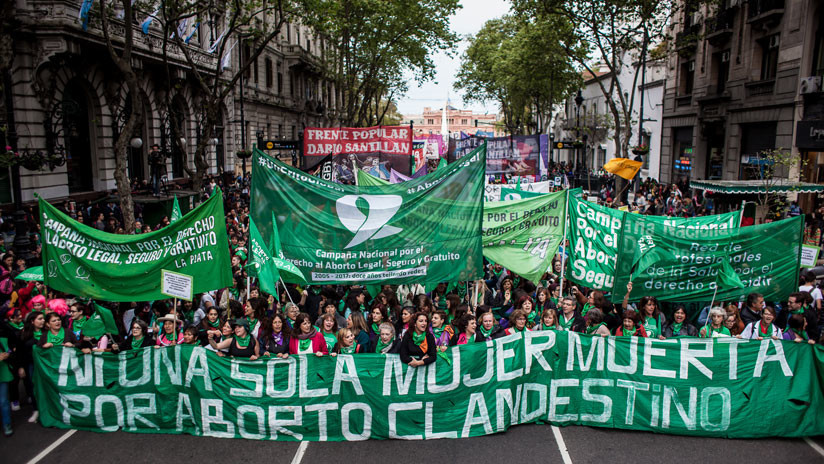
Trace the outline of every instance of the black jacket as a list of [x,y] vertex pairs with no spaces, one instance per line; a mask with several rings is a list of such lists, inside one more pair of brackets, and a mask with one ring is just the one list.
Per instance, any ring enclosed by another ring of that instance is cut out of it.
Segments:
[[[426,365],[435,362],[437,354],[436,349],[436,341],[433,335],[428,330],[426,333],[427,352],[425,353],[416,345],[412,339],[412,334],[415,329],[411,329],[406,332],[401,340],[399,351],[400,358],[403,363],[408,364],[414,359],[423,360]],[[425,359],[422,359],[424,355],[429,356]]]
[[[506,335],[504,328],[498,325],[495,325],[492,330],[488,338],[484,337],[484,336],[479,327],[476,330],[476,341],[483,342],[500,338]],[[450,344],[452,344],[452,340],[450,340]]]
[[[683,337],[683,336],[694,337],[698,337],[698,330],[691,324],[684,322],[678,336]],[[674,337],[672,328],[673,320],[666,321],[662,329],[662,335],[666,338],[670,338]]]
[[[400,343],[401,341],[397,338],[395,338],[392,343],[387,353],[388,354],[398,354],[400,349]],[[370,340],[370,344],[366,352],[371,353],[376,353],[377,345],[379,339]]]
[[275,356],[282,353],[289,354],[289,345],[290,339],[285,333],[282,338],[283,343],[279,345],[275,343],[274,339],[270,336],[265,339],[260,339],[260,354],[262,355],[267,352],[271,355]]
[[[572,325],[570,328],[571,331],[584,333],[586,329],[586,323],[580,312],[576,309],[573,314],[573,320]],[[563,311],[559,311],[558,314],[559,326],[560,322],[564,318]]]
[[761,312],[757,313],[753,311],[748,307],[744,307],[741,311],[740,315],[741,319],[745,325],[761,320]]

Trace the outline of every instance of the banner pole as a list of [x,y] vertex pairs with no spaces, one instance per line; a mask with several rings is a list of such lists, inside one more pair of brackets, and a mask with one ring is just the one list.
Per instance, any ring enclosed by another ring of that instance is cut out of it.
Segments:
[[564,250],[561,256],[561,260],[562,266],[560,278],[560,291],[559,293],[560,297],[563,297],[563,293],[565,280],[564,278],[565,274],[566,256],[568,252],[567,241],[567,233],[569,226],[568,221],[569,223],[569,194],[570,190],[568,188],[566,191],[565,210],[564,227],[564,231],[563,238],[561,244]]
[[290,294],[289,293],[285,283],[282,278],[282,276],[279,276],[280,282],[283,284],[284,288],[286,291],[287,296],[290,302],[294,304],[294,302],[292,299]]
[[251,279],[249,275],[247,273],[246,284],[246,300],[247,302],[250,298],[250,291]]
[[177,298],[175,297],[173,301],[174,307],[173,305],[172,314],[175,320],[173,323],[174,325],[173,335],[173,339],[172,344],[176,344],[177,336]]

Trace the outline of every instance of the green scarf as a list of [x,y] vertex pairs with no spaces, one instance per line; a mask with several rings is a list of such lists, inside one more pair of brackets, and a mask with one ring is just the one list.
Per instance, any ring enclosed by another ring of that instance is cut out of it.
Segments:
[[392,343],[383,343],[381,339],[379,337],[375,352],[377,354],[383,354],[384,350],[388,350]]
[[81,318],[73,321],[72,324],[72,330],[75,332],[80,332],[85,324],[87,320],[83,315]]
[[415,331],[413,331],[412,335],[412,339],[415,344],[419,346],[425,341],[426,337],[426,333],[424,332],[420,334],[419,334]]
[[583,307],[582,312],[582,316],[584,316],[585,317],[589,310],[595,307],[592,305],[588,303],[586,303]]
[[39,340],[42,336],[42,330],[35,330],[33,333],[33,337],[35,340]]
[[794,310],[796,311],[791,310],[790,313],[791,314],[804,314],[804,313],[807,308],[807,306],[803,306],[798,310]]
[[11,327],[16,330],[22,330],[24,324],[22,322],[18,323],[16,323],[9,321],[8,324]]
[[242,348],[244,348],[248,347],[251,339],[251,336],[248,332],[247,335],[244,337],[235,336],[235,341],[238,346]]
[[141,347],[143,340],[143,336],[139,337],[141,338],[133,338],[131,342],[131,345],[132,349],[137,349]]
[[374,333],[379,335],[380,331],[379,326],[381,325],[378,323],[373,322],[371,325],[371,326],[373,333]]
[[671,329],[673,334],[673,336],[679,336],[680,332],[682,328],[683,322],[681,323],[674,323],[671,325]]
[[337,339],[334,333],[323,333],[324,338],[326,342],[328,351],[331,351],[336,343],[337,343]]
[[55,345],[59,345],[63,343],[65,339],[65,334],[64,329],[65,328],[61,327],[57,335],[55,335],[50,331],[48,332],[47,337],[47,342]]
[[524,332],[526,329],[526,327],[522,328],[524,329],[519,329],[514,325],[510,327],[513,331],[513,333],[517,333]]
[[258,322],[256,319],[247,317],[247,320],[249,324],[249,333],[252,333],[255,327]]
[[773,328],[772,324],[769,324],[766,331],[763,330],[763,322],[759,320],[758,328],[758,332],[759,336],[763,338],[767,338],[771,337],[773,332]]
[[304,340],[299,340],[299,352],[303,352],[309,349],[311,346],[312,339],[308,338]]
[[541,322],[539,331],[540,330],[557,330],[557,326],[548,326]]
[[446,327],[442,326],[438,328],[433,327],[432,329],[434,337],[436,341],[440,339]]
[[355,354],[356,350],[356,346],[353,342],[353,345],[346,347],[341,346],[339,351],[343,354]]
[[217,319],[213,322],[207,319],[207,323],[210,327],[217,328],[215,329],[219,328],[220,322],[220,321],[221,320]]
[[810,339],[809,338],[807,334],[804,330],[799,331],[795,329],[791,328],[790,330],[796,335],[806,341]]
[[629,331],[622,325],[621,327],[622,335],[620,336],[633,336],[637,329],[637,328],[634,327],[633,329]]
[[588,334],[594,334],[601,326],[605,326],[606,324],[602,322],[595,326],[593,326],[587,327],[586,332]]
[[288,322],[290,327],[294,327],[295,321],[296,320],[287,317],[286,318]]
[[481,324],[478,328],[482,334],[484,338],[488,339],[490,337],[491,333],[494,329],[494,325],[488,330],[483,327]]
[[562,312],[558,319],[559,324],[564,331],[570,331],[573,324],[575,320],[574,314],[573,313],[573,317],[568,320],[567,322],[565,316]]
[[550,301],[557,307],[558,307],[559,302],[559,298],[555,297],[550,297],[549,300]]
[[712,333],[714,332],[727,335],[727,336],[731,336],[730,332],[729,331],[726,327],[722,325],[721,327],[717,328],[713,328],[711,324],[708,324],[704,327],[706,328],[705,332],[705,336],[706,338],[710,338],[712,337]]

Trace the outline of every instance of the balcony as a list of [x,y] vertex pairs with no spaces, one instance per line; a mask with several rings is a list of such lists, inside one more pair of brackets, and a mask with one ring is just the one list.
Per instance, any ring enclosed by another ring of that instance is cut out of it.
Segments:
[[775,79],[768,80],[758,81],[745,83],[747,97],[754,97],[768,95],[772,95],[774,90],[775,84]]
[[681,57],[687,57],[693,54],[697,48],[697,46],[699,39],[701,26],[699,24],[695,24],[686,28],[682,31],[677,33],[675,40],[676,49]]
[[751,0],[748,2],[747,23],[755,25],[765,25],[770,27],[778,23],[783,15],[785,4],[785,0]]
[[675,106],[678,108],[691,106],[692,102],[692,95],[690,94],[691,95],[687,95],[679,96],[675,97]]
[[718,11],[715,16],[708,18],[705,24],[706,39],[714,46],[719,46],[724,44],[732,37],[733,33],[734,21],[736,10],[731,8]]

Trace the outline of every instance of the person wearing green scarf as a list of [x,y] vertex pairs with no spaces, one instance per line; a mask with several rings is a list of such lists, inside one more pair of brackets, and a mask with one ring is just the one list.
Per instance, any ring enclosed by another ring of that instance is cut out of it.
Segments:
[[219,338],[221,334],[221,322],[218,309],[212,306],[206,311],[206,315],[200,322],[199,329],[202,337],[206,339],[208,332],[213,332],[213,337]]
[[617,336],[633,336],[646,337],[647,335],[645,329],[640,323],[640,315],[635,311],[631,309],[626,309],[623,314],[622,325],[616,329],[615,334]]
[[776,323],[781,327],[788,327],[790,318],[794,315],[798,314],[805,318],[807,327],[814,329],[807,332],[808,338],[817,338],[818,314],[814,307],[809,306],[809,303],[816,303],[808,292],[794,292],[788,297],[787,304],[787,311],[783,311],[780,316],[781,320]]
[[793,341],[797,343],[806,343],[815,345],[816,341],[810,338],[806,330],[807,328],[807,322],[803,314],[792,314],[788,320],[787,329],[783,335],[783,339],[789,341]]
[[341,328],[337,334],[337,342],[332,352],[338,354],[355,354],[359,352],[359,347],[355,343],[355,336],[353,331],[348,328]]
[[329,353],[325,340],[322,334],[313,327],[307,313],[299,313],[295,319],[295,324],[290,337],[289,354],[314,354],[317,356],[322,356]]
[[701,338],[707,338],[730,337],[731,335],[728,329],[722,324],[726,316],[726,312],[720,307],[714,307],[710,309],[708,317],[708,323],[700,329],[699,336]]
[[6,322],[10,332],[14,334],[19,338],[20,334],[24,327],[22,314],[20,309],[11,309],[8,314],[8,319]]
[[148,326],[144,321],[138,318],[134,318],[131,324],[131,330],[123,345],[123,351],[139,349],[148,346],[153,346],[155,343],[148,333]]
[[[368,325],[366,331],[369,338],[369,345],[372,346],[379,337],[381,323],[388,321],[388,315],[386,307],[383,303],[376,303],[371,310],[368,315],[367,321]],[[368,347],[364,347],[365,350]]]
[[397,353],[397,345],[395,335],[395,330],[393,325],[387,322],[381,324],[379,328],[379,336],[374,347],[369,351],[379,354]]
[[745,327],[741,334],[741,338],[750,339],[756,339],[760,340],[765,339],[771,339],[778,340],[782,338],[781,330],[773,323],[776,318],[776,314],[775,309],[771,306],[765,306],[761,312],[761,320],[752,322]]
[[490,310],[481,314],[478,318],[478,323],[477,332],[483,340],[479,341],[486,341],[499,338],[505,335],[504,329],[497,325],[494,315]]
[[92,311],[85,305],[79,302],[71,305],[69,310],[70,320],[70,328],[75,337],[79,340],[81,336],[82,329]]
[[509,323],[509,327],[505,330],[506,335],[510,335],[518,333],[524,333],[527,329],[526,322],[527,324],[527,313],[522,309],[517,309],[510,314]]
[[260,345],[256,338],[252,336],[249,328],[249,324],[247,318],[240,318],[232,321],[233,337],[223,340],[219,342],[215,342],[214,337],[211,333],[207,335],[210,347],[215,350],[222,350],[227,349],[230,356],[255,360],[260,356]]
[[[457,331],[450,341],[450,345],[456,346],[457,345],[470,344],[481,341],[477,332],[477,322],[473,314],[467,313],[458,318],[455,323]],[[444,352],[443,356],[446,356]]]
[[49,348],[61,345],[71,347],[76,346],[77,340],[72,332],[63,328],[61,317],[56,313],[50,313],[46,315],[45,326],[48,330],[44,331],[38,344],[43,348]]
[[323,336],[326,342],[328,351],[331,353],[337,343],[337,336],[338,326],[334,314],[328,314],[328,313],[321,316],[319,320],[319,331]]
[[294,329],[296,322],[297,317],[300,312],[298,306],[290,302],[285,304],[284,313],[286,316],[287,325],[288,325],[290,329]]
[[593,308],[588,313],[586,317],[584,317],[586,325],[586,334],[591,335],[599,335],[603,337],[609,336],[610,332],[604,320],[604,316],[601,310],[597,308]]
[[686,321],[687,316],[685,307],[682,305],[678,305],[673,314],[673,319],[665,323],[662,332],[662,336],[666,339],[680,337],[698,337],[698,331],[693,325]]
[[443,311],[437,310],[431,316],[431,331],[435,339],[438,350],[442,352],[446,350],[450,344],[450,340],[453,334],[451,328],[446,327],[446,315]]
[[411,367],[417,367],[430,364],[435,362],[437,355],[436,342],[433,335],[427,330],[429,325],[429,318],[425,313],[419,312],[413,315],[410,320],[410,327],[404,335],[400,347],[399,353],[401,361],[407,364]]
[[561,312],[558,318],[559,326],[561,330],[568,331],[583,332],[585,328],[585,322],[582,317],[577,314],[575,300],[571,297],[565,297],[561,299]]
[[535,326],[532,330],[560,330],[558,323],[557,314],[556,310],[548,308],[548,309],[543,310],[540,323]]
[[662,328],[664,317],[660,311],[660,307],[657,300],[653,297],[645,297],[647,296],[641,298],[639,305],[641,316],[641,321],[648,337],[655,338],[659,338],[663,339],[662,332]]

